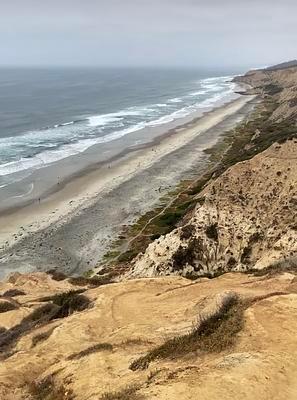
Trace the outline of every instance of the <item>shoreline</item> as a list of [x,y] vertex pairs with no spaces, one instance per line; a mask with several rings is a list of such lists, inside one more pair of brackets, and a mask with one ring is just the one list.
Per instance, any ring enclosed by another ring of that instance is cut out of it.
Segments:
[[[163,135],[155,138],[150,142],[126,150],[119,156],[115,157],[112,161],[95,164],[61,184],[58,191],[53,191],[39,204],[32,204],[0,214],[0,246],[2,245],[0,256],[0,265],[4,266],[4,274],[8,263],[12,266],[6,270],[17,270],[12,265],[20,262],[26,270],[25,262],[30,258],[27,250],[28,246],[24,242],[40,232],[47,234],[45,229],[50,228],[52,237],[58,229],[68,232],[71,227],[71,221],[77,217],[81,217],[91,209],[102,198],[130,180],[151,169],[168,156],[178,151],[196,139],[204,134],[229,118],[233,117],[255,98],[255,96],[242,96],[191,121],[182,126],[177,127],[168,131]],[[176,171],[170,182],[170,188],[176,184],[186,170],[191,168],[191,161],[181,172]],[[213,138],[200,145],[201,151],[213,145],[220,138],[220,133],[216,133]],[[135,213],[127,210],[122,222],[130,223],[139,214],[139,210]],[[144,211],[154,204],[164,191],[160,193],[152,199],[142,199],[148,207],[144,207]],[[29,269],[36,269],[35,263],[27,261]],[[74,270],[78,269],[81,263],[76,261]],[[207,163],[206,158],[201,156],[205,167]],[[49,261],[47,270],[54,265]],[[156,179],[158,176],[151,171],[152,176]],[[105,239],[105,244],[110,240],[108,235]],[[94,267],[92,260],[87,266]],[[36,261],[43,257],[39,254]],[[236,125],[236,121],[230,125]],[[48,263],[44,263],[46,269]],[[34,242],[37,238],[32,238]],[[85,264],[83,269],[87,269]],[[88,239],[92,242],[93,238]],[[40,249],[40,253],[44,251]]]
[[[58,192],[74,180],[97,170],[103,166],[113,163],[128,155],[151,146],[158,145],[164,139],[191,127],[217,110],[222,110],[230,104],[240,99],[240,96],[234,92],[228,97],[220,102],[214,107],[204,111],[198,110],[186,117],[152,128],[145,128],[118,139],[112,141],[107,143],[108,148],[101,148],[102,144],[94,144],[80,154],[70,156],[35,171],[27,178],[22,181],[27,183],[26,192],[15,195],[1,198],[0,192],[0,216],[7,215],[15,212],[22,208],[27,207],[39,201],[39,199],[44,200]],[[49,181],[45,186],[42,181]],[[246,85],[240,85],[244,90]],[[145,141],[136,140],[140,138]],[[13,199],[21,199],[18,201]]]

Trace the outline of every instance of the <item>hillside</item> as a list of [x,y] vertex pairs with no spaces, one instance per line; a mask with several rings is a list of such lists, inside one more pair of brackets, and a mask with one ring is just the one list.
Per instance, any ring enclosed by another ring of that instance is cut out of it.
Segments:
[[229,169],[221,176],[209,184],[199,195],[200,201],[186,224],[152,243],[144,254],[135,259],[131,276],[136,277],[176,274],[201,276],[233,270],[243,271],[252,268],[266,268],[278,262],[297,262],[297,140],[295,139],[280,145],[275,144],[250,160],[240,163]]
[[[256,397],[262,400],[293,400],[297,398],[296,370],[297,366],[297,277],[297,100],[297,67],[274,71],[252,71],[234,80],[250,85],[246,92],[257,94],[257,104],[252,115],[231,132],[227,132],[218,144],[207,151],[215,167],[204,176],[187,183],[179,203],[172,202],[170,214],[164,215],[171,224],[161,225],[162,232],[152,239],[156,232],[145,222],[148,232],[136,233],[137,239],[112,265],[113,270],[100,269],[91,277],[68,277],[56,270],[47,273],[13,274],[0,284],[0,399],[7,400],[210,400],[252,400]],[[143,241],[143,250],[135,257]]]
[[[297,68],[269,73],[261,71],[249,73],[235,80],[250,84],[262,95],[263,101],[256,120],[245,124],[242,131],[251,131],[251,135],[241,148],[232,149],[234,159],[242,152],[242,159],[248,159],[232,166],[216,179],[212,179],[196,196],[197,206],[178,227],[168,234],[161,237],[149,245],[145,252],[134,259],[132,269],[126,276],[137,277],[176,274],[190,277],[215,275],[228,271],[242,271],[254,268],[259,269],[270,267],[278,263],[291,263],[296,265],[297,239],[297,132],[296,126],[297,104]],[[261,147],[268,148],[251,158],[252,154],[257,153]],[[268,94],[268,86],[270,91],[276,87],[281,89]]]
[[270,118],[271,122],[290,121],[291,123],[296,125],[297,111],[297,66],[280,69],[252,70],[245,75],[235,78],[234,81],[249,84],[252,88],[248,93],[256,93],[265,98],[270,97],[276,102],[276,107]]
[[285,62],[269,67],[266,68],[266,70],[276,70],[285,69],[293,67],[297,67],[297,60],[293,60],[291,61]]

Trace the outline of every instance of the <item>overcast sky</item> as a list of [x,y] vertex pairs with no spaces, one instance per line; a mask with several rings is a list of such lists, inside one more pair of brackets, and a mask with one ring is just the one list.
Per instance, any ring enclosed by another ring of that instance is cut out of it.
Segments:
[[261,66],[297,58],[297,0],[0,0],[0,65],[109,65],[198,66]]

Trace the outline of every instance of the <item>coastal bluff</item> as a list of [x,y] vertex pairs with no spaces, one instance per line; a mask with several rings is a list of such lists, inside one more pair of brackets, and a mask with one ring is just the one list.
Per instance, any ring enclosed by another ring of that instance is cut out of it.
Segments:
[[242,122],[225,149],[220,167],[213,172],[208,180],[193,191],[191,205],[170,232],[160,235],[131,260],[116,264],[110,275],[101,269],[91,276],[67,276],[57,269],[46,272],[13,273],[0,282],[0,400],[209,400],[252,400],[256,397],[262,400],[295,400],[297,396],[297,317],[297,96],[297,67],[290,65],[280,68],[252,71],[234,80],[249,85],[246,93],[257,95],[257,106],[251,118]]
[[163,236],[151,243],[145,252],[134,259],[132,269],[128,272],[127,277],[149,277],[172,274],[182,275],[186,277],[215,275],[233,270],[238,271],[246,271],[250,269],[264,269],[279,264],[297,265],[297,139],[291,139],[282,144],[276,143],[250,160],[239,163],[229,169],[222,175],[207,185],[197,197],[197,206],[182,226]]
[[[245,143],[244,149],[236,149],[231,151],[243,151],[246,160],[235,164],[229,168],[221,175],[210,180],[207,184],[196,196],[196,207],[188,213],[180,225],[170,233],[162,236],[149,245],[145,252],[134,259],[132,269],[127,273],[126,277],[149,277],[161,275],[175,274],[189,277],[206,276],[213,276],[230,271],[244,271],[255,269],[273,268],[279,265],[296,265],[297,261],[297,129],[297,66],[286,69],[252,71],[233,80],[250,85],[247,93],[257,94],[262,100],[262,108],[258,111],[257,124],[251,123],[251,127],[247,124],[242,127],[243,131],[251,130],[249,142]],[[258,150],[269,146],[263,151]],[[249,154],[255,154],[252,158]]]

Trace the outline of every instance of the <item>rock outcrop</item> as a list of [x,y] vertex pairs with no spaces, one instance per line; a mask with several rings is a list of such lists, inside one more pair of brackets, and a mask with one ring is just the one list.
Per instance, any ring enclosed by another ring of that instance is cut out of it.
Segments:
[[207,186],[199,195],[200,200],[187,224],[158,239],[149,245],[145,253],[138,256],[134,261],[130,277],[137,277],[176,274],[187,276],[200,276],[211,275],[232,270],[246,270],[252,268],[265,268],[277,262],[284,261],[297,260],[297,140],[293,139],[281,144],[275,144],[262,153],[247,161],[239,163],[229,169],[222,175]]
[[277,106],[271,117],[271,121],[278,122],[285,120],[290,120],[293,124],[297,124],[297,66],[293,66],[289,68],[272,70],[267,69],[261,70],[254,70],[247,73],[246,75],[237,77],[233,81],[247,84],[253,88],[249,90],[246,93],[255,94],[260,94],[264,97],[267,96],[271,96],[277,101]]

